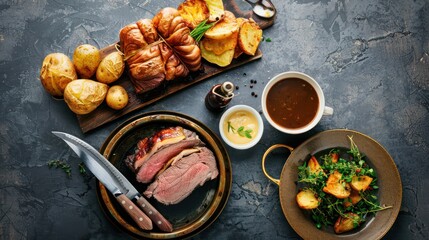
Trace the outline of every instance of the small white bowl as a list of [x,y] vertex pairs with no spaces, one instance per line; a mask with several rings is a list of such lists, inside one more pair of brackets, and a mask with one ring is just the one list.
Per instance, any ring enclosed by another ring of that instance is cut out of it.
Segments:
[[[219,122],[219,128],[220,134],[224,142],[230,146],[236,149],[242,150],[251,148],[252,147],[258,143],[262,136],[263,135],[264,127],[262,118],[258,112],[253,108],[249,106],[245,105],[235,105],[224,112]],[[230,117],[228,116],[238,111],[246,111],[252,114],[256,118],[258,126],[258,132],[257,134],[250,142],[242,144],[238,144],[233,142],[228,139],[225,133],[223,127],[223,123]]]

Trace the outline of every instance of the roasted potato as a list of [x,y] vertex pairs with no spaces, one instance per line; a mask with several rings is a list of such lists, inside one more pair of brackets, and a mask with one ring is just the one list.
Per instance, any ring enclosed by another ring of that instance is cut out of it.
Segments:
[[120,78],[123,73],[125,68],[125,64],[122,56],[119,52],[115,51],[107,55],[100,63],[97,69],[96,74],[96,80],[102,83],[109,84],[114,82]]
[[368,176],[353,176],[352,179],[351,184],[350,182],[351,187],[357,191],[364,191],[368,188],[371,183],[373,179],[374,178],[372,178]]
[[235,48],[234,54],[233,58],[235,59],[241,56],[243,53],[242,49],[240,48],[238,44],[237,44]]
[[[237,43],[235,48],[234,57],[233,57],[234,59],[237,58],[242,55],[243,52],[238,43],[238,39],[237,38]],[[237,23],[239,27],[239,30],[241,26],[247,19],[240,17],[238,18],[236,18]]]
[[349,213],[344,214],[347,216],[342,217],[340,216],[337,220],[334,225],[334,229],[335,233],[339,234],[345,232],[349,231],[359,226],[361,222],[361,218],[357,214],[349,212],[351,213]]
[[185,21],[187,25],[191,30],[198,26],[201,22],[209,18],[210,14],[208,7],[205,1],[203,0],[186,0],[180,4],[177,9],[182,17]]
[[220,55],[227,51],[235,48],[237,44],[238,34],[238,32],[235,32],[229,37],[222,39],[216,39],[204,38],[201,42],[204,46],[204,48],[208,51],[210,51],[217,55]]
[[203,44],[201,42],[200,44],[201,56],[207,61],[222,67],[224,67],[230,64],[232,61],[234,54],[234,49],[231,49],[224,52],[220,55],[217,55],[211,51],[206,50]]
[[323,170],[315,157],[316,156],[312,156],[308,161],[308,166],[310,170],[310,172],[316,174],[320,172],[323,172]]
[[304,189],[297,194],[296,199],[297,202],[299,207],[302,209],[308,209],[306,210],[314,209],[318,207],[321,201],[321,199],[316,197],[315,193],[312,190],[308,189]]
[[45,90],[53,96],[56,97],[62,97],[67,84],[78,78],[74,67],[72,62],[69,57],[64,54],[60,53],[52,53],[47,55],[43,61],[42,66],[40,73],[40,80]]
[[127,93],[125,89],[121,86],[120,85],[116,85],[111,87],[110,87],[107,93],[106,98],[106,102],[109,107],[113,109],[118,110],[123,109],[128,103],[129,98]]
[[333,163],[337,163],[339,159],[339,154],[335,152],[334,152],[330,154],[331,158],[331,160]]
[[362,198],[359,193],[359,192],[353,189],[351,189],[351,192],[348,198],[344,199],[344,201],[343,205],[346,207],[353,206],[351,205],[356,205]]
[[257,23],[252,19],[250,18],[249,20],[245,20],[241,25],[239,32],[238,41],[238,43],[243,52],[249,55],[255,55],[257,49],[262,38],[263,33],[261,29]]
[[98,48],[89,44],[85,44],[78,46],[75,50],[73,56],[73,63],[80,79],[88,79],[92,77],[95,73],[101,60],[100,52]]
[[72,111],[77,114],[87,114],[91,112],[99,106],[104,100],[106,96],[108,89],[108,85],[87,79],[79,79],[73,81],[69,83],[65,89],[64,94],[64,99],[67,104]]
[[209,22],[214,22],[219,20],[223,18],[225,12],[223,2],[222,0],[205,0],[206,3],[209,10]]
[[326,185],[323,189],[324,193],[329,193],[337,198],[342,199],[349,197],[351,189],[350,188],[350,184],[345,182],[342,178],[342,174],[337,171],[335,171],[335,172],[329,175]]
[[211,28],[205,32],[204,37],[214,39],[224,39],[230,36],[239,30],[238,24],[236,20],[236,18],[233,13],[229,11],[225,11],[225,15],[224,15],[223,19],[218,22]]

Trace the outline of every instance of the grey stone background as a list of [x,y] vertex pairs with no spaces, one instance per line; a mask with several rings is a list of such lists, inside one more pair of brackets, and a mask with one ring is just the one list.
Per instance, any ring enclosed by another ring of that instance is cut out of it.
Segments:
[[[262,59],[216,76],[160,101],[140,111],[165,110],[177,111],[197,118],[217,133],[220,115],[207,112],[203,98],[212,85],[228,80],[239,86],[238,95],[230,105],[247,104],[261,111],[260,97],[253,98],[250,92],[255,92],[260,96],[265,83],[278,73],[290,70],[301,71],[313,76],[324,90],[327,104],[335,109],[334,116],[323,118],[316,128],[305,134],[293,136],[280,133],[265,122],[266,128],[260,144],[250,151],[238,151],[228,147],[233,169],[233,187],[227,206],[214,224],[194,238],[199,239],[300,239],[286,221],[280,206],[277,186],[269,182],[263,174],[260,165],[262,154],[270,146],[276,143],[284,143],[296,146],[312,135],[327,129],[346,128],[356,130],[371,136],[385,147],[394,159],[402,178],[403,196],[401,212],[385,239],[429,239],[429,193],[429,42],[429,2],[425,0],[359,0],[274,0],[278,13],[275,24],[263,33],[273,41],[261,43]],[[47,54],[60,51],[71,57],[75,47],[80,44],[89,43],[102,48],[118,40],[118,32],[124,26],[141,18],[151,18],[162,7],[177,6],[180,1],[110,0],[73,1],[59,0],[13,0],[0,2],[0,239],[127,239],[127,235],[115,228],[105,217],[99,205],[95,191],[95,178],[91,176],[83,177],[78,174],[77,165],[79,159],[61,142],[50,133],[53,129],[68,132],[81,137],[98,149],[110,132],[123,121],[139,112],[128,115],[87,134],[82,134],[76,118],[63,101],[53,99],[43,89],[38,78],[42,61]],[[62,171],[47,168],[47,162],[54,159],[68,160],[72,167],[72,177],[68,179]],[[280,173],[283,161],[269,165],[271,171]],[[253,78],[258,81],[251,90],[250,82]],[[242,8],[248,8],[245,2],[237,0]]]

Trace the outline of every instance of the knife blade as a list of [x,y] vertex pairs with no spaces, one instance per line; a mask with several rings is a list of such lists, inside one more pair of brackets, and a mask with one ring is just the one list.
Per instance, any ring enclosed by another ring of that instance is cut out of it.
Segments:
[[145,230],[151,230],[153,226],[151,219],[143,212],[124,194],[124,190],[128,192],[126,189],[122,190],[118,187],[119,185],[119,181],[113,177],[110,172],[103,167],[96,159],[102,155],[97,152],[93,147],[86,143],[82,140],[72,135],[66,133],[53,131],[52,133],[60,138],[66,142],[70,147],[83,161],[86,166],[103,184],[115,197],[120,204],[123,208],[131,217],[137,225],[141,228]]
[[172,232],[173,230],[172,224],[143,197],[138,191],[118,169],[111,163],[100,153],[94,148],[92,146],[76,137],[69,134],[63,133],[67,138],[78,139],[78,144],[82,144],[84,148],[91,152],[95,156],[94,159],[96,161],[106,169],[110,172],[110,174],[116,181],[116,185],[121,191],[125,193],[127,197],[135,202],[143,211],[156,225],[160,230],[167,232]]

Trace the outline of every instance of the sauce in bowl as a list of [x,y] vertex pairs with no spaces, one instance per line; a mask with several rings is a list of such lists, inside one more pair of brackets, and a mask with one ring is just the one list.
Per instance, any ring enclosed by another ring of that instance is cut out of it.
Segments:
[[242,150],[250,148],[257,144],[261,138],[263,133],[264,127],[263,123],[262,118],[258,112],[253,108],[249,106],[245,105],[235,105],[224,112],[219,122],[219,129],[221,136],[225,143],[234,148]]
[[268,114],[274,122],[283,127],[293,129],[302,128],[311,122],[315,117],[318,111],[319,105],[319,100],[315,89],[307,82],[299,78],[286,78],[275,83],[267,94],[266,103]]
[[251,142],[258,132],[258,122],[256,118],[253,114],[248,111],[244,110],[241,110],[234,112],[227,117],[223,123],[223,130],[227,138],[232,142],[236,144],[245,144]]

